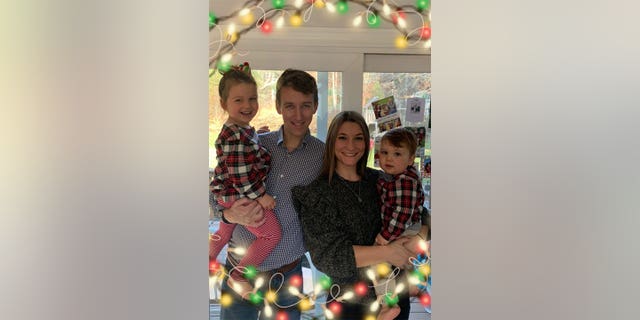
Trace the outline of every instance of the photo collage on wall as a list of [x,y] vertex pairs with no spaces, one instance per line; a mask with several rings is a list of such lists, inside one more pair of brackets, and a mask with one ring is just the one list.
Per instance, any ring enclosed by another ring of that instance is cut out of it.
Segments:
[[[418,145],[416,152],[416,157],[421,160],[424,158],[427,135],[427,130],[425,126],[418,125],[425,122],[425,110],[426,98],[412,97],[406,99],[406,109],[399,111],[395,102],[394,96],[389,96],[382,99],[371,102],[372,109],[376,119],[376,126],[378,134],[373,136],[374,144],[373,149],[374,155],[374,165],[379,168],[379,158],[378,154],[381,139],[385,132],[398,127],[402,127],[401,115],[400,112],[405,111],[404,117],[406,124],[415,124],[415,126],[406,126],[407,129],[413,132],[417,139]],[[422,165],[419,161],[418,166]]]

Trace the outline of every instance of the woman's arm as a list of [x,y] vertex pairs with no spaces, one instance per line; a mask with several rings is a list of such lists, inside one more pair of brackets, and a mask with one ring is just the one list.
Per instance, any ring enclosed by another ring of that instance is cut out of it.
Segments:
[[427,237],[429,230],[429,225],[422,225],[419,233],[413,236],[407,236],[399,238],[407,240],[404,244],[405,248],[413,253],[414,255],[423,252],[425,248],[425,242],[427,241]]
[[401,266],[409,262],[409,258],[414,254],[404,245],[411,240],[404,237],[391,242],[387,245],[381,246],[362,246],[354,245],[353,248],[357,267],[364,267],[386,262],[397,266]]

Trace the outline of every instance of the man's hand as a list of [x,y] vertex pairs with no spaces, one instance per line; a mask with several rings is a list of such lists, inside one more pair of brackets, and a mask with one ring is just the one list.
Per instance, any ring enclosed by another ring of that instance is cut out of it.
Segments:
[[223,210],[223,214],[226,220],[232,223],[238,224],[251,227],[257,227],[263,224],[266,220],[262,208],[258,202],[247,198],[242,198],[234,202],[234,203],[231,207]]
[[257,129],[257,133],[259,134],[266,133],[270,132],[270,130],[268,126],[266,125],[264,126],[262,126]]

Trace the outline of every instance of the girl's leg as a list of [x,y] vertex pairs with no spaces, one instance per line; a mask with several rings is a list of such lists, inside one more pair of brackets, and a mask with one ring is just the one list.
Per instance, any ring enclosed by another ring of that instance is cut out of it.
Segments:
[[234,291],[244,298],[254,289],[245,278],[242,277],[242,271],[245,267],[250,266],[258,267],[268,256],[279,242],[281,238],[281,229],[277,218],[272,210],[265,210],[264,212],[266,219],[264,223],[258,227],[246,227],[256,238],[251,245],[247,248],[247,252],[244,257],[240,260],[234,271],[230,272],[228,284]]
[[249,247],[246,254],[238,264],[243,267],[251,265],[258,267],[269,255],[279,242],[281,238],[281,228],[275,213],[271,210],[265,210],[264,212],[266,219],[265,223],[258,227],[246,227],[250,232],[256,236],[256,239]]

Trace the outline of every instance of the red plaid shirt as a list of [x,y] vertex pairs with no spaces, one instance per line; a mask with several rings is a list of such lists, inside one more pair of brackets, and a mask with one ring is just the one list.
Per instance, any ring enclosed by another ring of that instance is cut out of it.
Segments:
[[381,198],[382,204],[381,208],[382,214],[382,228],[380,233],[386,240],[391,241],[401,236],[407,227],[420,222],[420,215],[423,209],[424,196],[420,179],[416,170],[413,166],[409,166],[405,171],[388,179],[389,175],[383,175],[378,181],[377,187]]
[[213,193],[218,201],[231,202],[244,197],[255,199],[265,194],[265,188],[264,181],[269,170],[271,157],[268,151],[257,143],[258,137],[253,127],[244,128],[234,124],[225,123],[215,143],[218,164],[215,169],[213,179],[210,184]]

